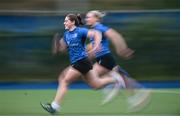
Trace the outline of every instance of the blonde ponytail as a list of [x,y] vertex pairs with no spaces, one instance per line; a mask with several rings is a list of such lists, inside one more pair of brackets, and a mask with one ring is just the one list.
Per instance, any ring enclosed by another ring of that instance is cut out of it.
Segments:
[[106,13],[105,12],[101,12],[97,10],[91,10],[93,11],[89,11],[88,13],[92,13],[93,15],[99,19],[102,19],[105,15],[106,17]]

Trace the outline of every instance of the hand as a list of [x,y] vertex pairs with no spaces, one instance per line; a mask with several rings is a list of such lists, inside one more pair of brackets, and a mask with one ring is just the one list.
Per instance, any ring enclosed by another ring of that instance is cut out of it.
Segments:
[[91,43],[87,45],[86,50],[88,54],[88,57],[91,59],[95,58],[95,53],[101,50],[101,46],[94,47]]
[[129,48],[125,48],[127,49],[119,50],[118,49],[118,53],[122,58],[127,60],[132,58],[135,51]]
[[60,38],[58,33],[56,33],[53,38],[52,47],[52,52],[53,54],[57,54],[59,50],[60,45],[59,42],[59,38]]
[[91,60],[95,58],[95,51],[96,50],[92,49],[87,52],[88,54],[88,58]]

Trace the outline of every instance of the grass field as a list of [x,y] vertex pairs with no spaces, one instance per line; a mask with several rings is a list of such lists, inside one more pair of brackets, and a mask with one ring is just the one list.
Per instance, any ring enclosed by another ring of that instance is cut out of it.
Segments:
[[[102,95],[101,92],[97,91],[87,90],[70,90],[64,101],[62,105],[61,113],[55,115],[64,116],[180,116],[180,89],[153,89],[152,92],[151,102],[142,110],[138,112],[134,113],[129,113],[125,112],[127,111],[126,97],[122,95],[120,96],[112,102],[111,103],[104,106],[103,107],[98,104],[100,104],[102,99]],[[19,115],[28,116],[47,116],[51,115],[49,114],[42,109],[39,103],[42,101],[43,102],[50,101],[52,100],[54,95],[55,95],[55,91],[54,89],[40,90],[39,89],[35,90],[31,90],[27,89],[28,90],[0,90],[0,116],[21,116]]]

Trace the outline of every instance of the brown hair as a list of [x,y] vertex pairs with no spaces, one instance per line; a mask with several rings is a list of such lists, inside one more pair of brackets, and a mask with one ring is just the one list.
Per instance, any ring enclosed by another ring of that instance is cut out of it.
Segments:
[[70,21],[74,22],[72,21],[74,21],[76,26],[84,25],[84,23],[82,21],[81,15],[79,14],[75,15],[77,14],[69,14],[65,17],[68,17]]

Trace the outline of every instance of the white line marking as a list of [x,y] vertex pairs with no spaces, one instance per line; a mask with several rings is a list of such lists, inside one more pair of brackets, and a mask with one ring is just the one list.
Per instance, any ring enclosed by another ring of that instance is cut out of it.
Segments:
[[172,90],[164,90],[160,89],[162,90],[157,89],[156,91],[156,89],[152,89],[152,92],[157,93],[162,93],[167,94],[165,93],[172,94],[179,94],[180,96],[180,91]]

